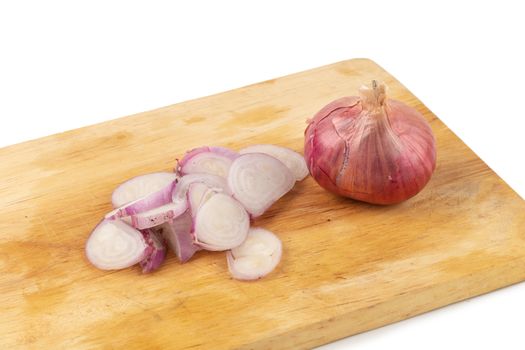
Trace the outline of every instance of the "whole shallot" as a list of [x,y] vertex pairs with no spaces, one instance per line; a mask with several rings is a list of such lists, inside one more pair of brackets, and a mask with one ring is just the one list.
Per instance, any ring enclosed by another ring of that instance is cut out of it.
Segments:
[[305,159],[311,175],[324,188],[336,194],[375,204],[392,204],[401,202],[417,194],[428,182],[436,166],[436,153],[435,140],[430,126],[421,114],[413,108],[401,102],[387,98],[385,85],[374,80],[371,87],[360,87],[359,92],[360,96],[343,97],[330,103],[319,111],[310,122],[305,132]]

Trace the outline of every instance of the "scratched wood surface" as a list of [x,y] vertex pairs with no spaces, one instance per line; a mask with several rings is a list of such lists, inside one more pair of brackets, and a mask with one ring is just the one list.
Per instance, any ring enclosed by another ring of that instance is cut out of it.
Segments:
[[[0,149],[0,342],[2,349],[239,349],[308,348],[409,317],[525,279],[525,203],[508,186],[414,96],[383,69],[368,59],[350,60],[207,97]],[[229,277],[224,253],[200,252],[183,267],[171,255],[160,271],[143,277],[137,267],[115,272],[103,272],[90,266],[84,256],[84,243],[92,228],[110,208],[110,192],[125,179],[142,173],[170,169],[185,150],[208,143],[237,149],[255,143],[274,143],[302,151],[305,120],[332,99],[354,93],[359,85],[374,78],[386,81],[392,96],[422,111],[436,133],[438,152],[437,170],[429,184],[418,196],[397,206],[379,207],[339,198],[320,189],[310,177],[300,183],[255,223],[279,234],[285,249],[281,264],[270,276],[256,283],[237,282]]]

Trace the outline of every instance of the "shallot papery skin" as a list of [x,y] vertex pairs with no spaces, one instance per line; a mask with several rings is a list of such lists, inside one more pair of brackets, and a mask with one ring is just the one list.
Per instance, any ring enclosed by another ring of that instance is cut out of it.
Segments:
[[387,98],[385,85],[372,80],[372,86],[359,88],[360,96],[343,97],[330,103],[320,110],[310,122],[305,132],[305,160],[312,176],[324,189],[339,195],[370,203],[383,205],[399,203],[415,195],[423,189],[430,179],[436,165],[436,152],[435,139],[430,126],[421,114],[415,109],[401,102]]

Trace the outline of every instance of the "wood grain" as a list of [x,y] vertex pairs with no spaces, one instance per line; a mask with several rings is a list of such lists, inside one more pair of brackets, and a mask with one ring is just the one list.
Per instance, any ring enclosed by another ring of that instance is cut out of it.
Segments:
[[[525,202],[398,81],[369,59],[346,61],[211,96],[0,149],[0,343],[2,349],[247,349],[308,348],[393,322],[508,285],[525,279]],[[239,148],[256,143],[274,143],[302,151],[304,122],[329,101],[355,92],[358,86],[374,78],[387,82],[391,96],[417,108],[429,120],[437,138],[438,156],[437,169],[428,186],[420,194],[403,204],[380,208],[327,194],[308,177],[255,223],[279,234],[285,251],[280,266],[269,277],[253,284],[230,279],[224,254],[201,252],[183,267],[171,256],[159,272],[143,277],[137,267],[115,272],[99,271],[88,264],[83,253],[86,238],[105,212],[110,211],[110,192],[125,179],[142,173],[170,169],[185,150],[205,144]]]

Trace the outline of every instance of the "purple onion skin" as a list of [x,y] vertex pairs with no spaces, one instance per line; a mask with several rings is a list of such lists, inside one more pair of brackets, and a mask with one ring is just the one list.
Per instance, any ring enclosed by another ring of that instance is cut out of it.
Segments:
[[194,227],[192,216],[189,210],[173,220],[163,224],[160,231],[170,247],[176,255],[181,264],[187,262],[200,248],[196,245],[194,243],[192,232]]
[[368,96],[359,96],[344,97],[330,103],[318,112],[310,122],[305,132],[305,159],[312,177],[325,189],[335,194],[374,204],[387,205],[401,202],[415,195],[423,189],[430,179],[436,164],[436,153],[435,140],[430,126],[419,112],[399,101],[386,98],[383,85],[383,95],[375,95],[372,102]]
[[141,268],[143,273],[150,273],[160,268],[165,259],[166,255],[166,248],[164,240],[160,234],[150,229],[146,229],[141,231],[146,242],[148,246],[145,250],[145,257],[140,263]]

